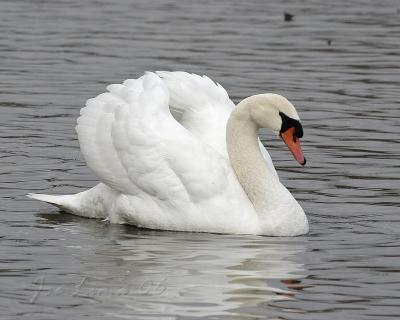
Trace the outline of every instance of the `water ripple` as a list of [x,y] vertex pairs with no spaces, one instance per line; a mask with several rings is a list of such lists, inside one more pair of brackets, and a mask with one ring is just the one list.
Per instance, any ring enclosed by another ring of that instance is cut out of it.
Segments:
[[[0,188],[1,209],[0,310],[6,319],[125,318],[192,319],[196,317],[215,319],[397,319],[399,314],[399,245],[399,137],[400,129],[398,99],[399,78],[398,40],[400,30],[398,1],[388,0],[383,4],[372,1],[237,1],[228,2],[153,0],[144,2],[95,0],[81,1],[25,1],[3,0],[0,4],[0,124]],[[115,226],[59,213],[46,205],[25,199],[26,192],[73,193],[95,185],[96,180],[82,159],[74,130],[75,120],[86,99],[102,92],[107,84],[138,76],[144,71],[157,69],[184,70],[207,74],[227,88],[234,101],[261,91],[281,93],[294,102],[301,115],[305,130],[303,146],[309,165],[298,169],[280,142],[269,133],[261,133],[283,180],[308,213],[311,225],[310,235],[294,239],[149,231],[126,226]],[[293,22],[283,22],[283,11],[295,14]]]

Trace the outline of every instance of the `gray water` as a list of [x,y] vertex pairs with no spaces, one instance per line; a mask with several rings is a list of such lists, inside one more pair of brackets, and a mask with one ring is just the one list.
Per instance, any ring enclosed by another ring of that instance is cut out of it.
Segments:
[[[203,319],[400,319],[400,260],[399,169],[400,3],[394,0],[376,1],[341,0],[337,1],[176,1],[107,1],[103,0],[39,1],[0,0],[0,195],[1,199],[0,228],[0,319]],[[299,167],[281,142],[269,133],[263,135],[282,180],[299,201],[309,216],[311,231],[307,236],[292,238],[182,233],[141,230],[131,226],[110,225],[61,213],[48,205],[27,199],[24,195],[29,192],[58,194],[79,192],[96,184],[96,179],[86,166],[80,154],[74,127],[80,109],[87,99],[104,91],[106,85],[142,75],[144,70],[184,70],[208,75],[225,87],[235,102],[249,95],[262,92],[276,92],[284,95],[295,104],[301,116],[305,132],[302,146],[309,162],[305,168]],[[296,15],[289,23],[283,20],[284,10]]]

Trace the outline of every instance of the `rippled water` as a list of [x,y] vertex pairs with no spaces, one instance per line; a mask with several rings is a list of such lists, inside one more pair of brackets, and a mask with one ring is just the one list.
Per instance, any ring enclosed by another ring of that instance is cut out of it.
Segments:
[[[0,227],[0,316],[5,319],[153,319],[192,319],[198,317],[237,319],[396,319],[400,318],[399,169],[400,5],[398,1],[236,1],[117,1],[32,1],[0,0],[0,7],[0,171],[1,222]],[[310,235],[290,238],[159,232],[112,225],[62,214],[48,205],[29,200],[24,196],[27,192],[74,193],[94,185],[96,181],[81,158],[74,128],[75,120],[86,99],[103,91],[106,84],[141,75],[144,70],[184,70],[207,74],[225,86],[235,101],[252,94],[267,91],[283,94],[293,101],[300,113],[305,130],[303,146],[309,165],[301,169],[279,141],[267,133],[264,138],[281,176],[308,214],[311,225]],[[283,22],[283,11],[295,14],[293,22]]]

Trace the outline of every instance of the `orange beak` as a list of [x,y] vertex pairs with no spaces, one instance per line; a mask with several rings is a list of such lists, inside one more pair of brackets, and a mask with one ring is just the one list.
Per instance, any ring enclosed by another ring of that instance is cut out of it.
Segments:
[[299,164],[304,165],[305,165],[306,161],[306,160],[303,154],[300,143],[300,139],[296,137],[295,132],[295,128],[293,127],[280,134],[280,136],[287,146]]

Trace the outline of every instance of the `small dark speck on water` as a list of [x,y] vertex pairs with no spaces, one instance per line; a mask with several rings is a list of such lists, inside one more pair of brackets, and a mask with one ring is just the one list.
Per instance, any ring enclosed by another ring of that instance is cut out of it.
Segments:
[[288,22],[293,20],[293,19],[295,15],[292,14],[287,12],[284,12],[284,21]]

